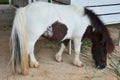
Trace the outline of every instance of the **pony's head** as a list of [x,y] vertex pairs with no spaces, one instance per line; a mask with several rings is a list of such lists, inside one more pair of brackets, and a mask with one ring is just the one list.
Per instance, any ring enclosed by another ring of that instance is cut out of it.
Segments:
[[93,59],[94,59],[96,67],[100,69],[102,69],[106,67],[107,65],[107,53],[110,53],[114,48],[114,46],[111,38],[110,37],[108,38],[109,37],[104,37],[102,34],[95,30],[94,31],[92,26],[88,26],[83,36],[82,40],[84,40],[84,38],[87,38],[91,40],[92,44],[92,49],[91,50]]
[[94,61],[95,59],[95,64],[97,68],[102,69],[106,67],[107,65],[107,58],[106,60],[107,54],[106,50],[104,46],[100,44],[96,45],[93,45],[92,48],[92,54]]
[[[94,12],[90,10],[85,8],[85,13],[88,17],[90,21],[91,25],[91,27],[88,27],[86,32],[85,32],[86,34],[88,30],[89,31],[89,35],[88,33],[87,36],[92,42],[92,52],[93,56],[92,54],[94,61],[95,59],[95,63],[98,68],[102,69],[106,67],[107,63],[106,56],[107,58],[107,53],[111,53],[114,49],[114,45],[109,33],[108,29],[106,28],[104,24]],[[94,29],[94,30],[92,29],[93,27]]]
[[92,33],[91,42],[92,40],[92,56],[95,62],[96,67],[100,69],[102,69],[106,67],[107,65],[107,58],[106,60],[107,55],[107,51],[104,43],[100,42],[102,41],[102,36],[98,33],[95,31]]

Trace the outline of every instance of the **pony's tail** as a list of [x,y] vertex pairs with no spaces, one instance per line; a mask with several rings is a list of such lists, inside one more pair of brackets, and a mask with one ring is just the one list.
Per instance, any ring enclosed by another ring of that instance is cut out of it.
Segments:
[[102,21],[101,21],[95,13],[90,10],[89,10],[85,8],[85,13],[88,17],[90,21],[92,26],[94,27],[96,32],[102,35],[102,37],[101,44],[102,42],[105,47],[107,52],[110,53],[114,50],[114,45],[113,41],[110,36],[109,32]]
[[24,8],[19,8],[16,12],[16,14],[14,19],[12,31],[11,36],[11,40],[12,50],[11,48],[12,54],[12,58],[11,56],[12,63],[12,67],[14,72],[20,73],[26,75],[24,74],[28,74],[29,69],[28,60],[28,53],[27,49],[28,51],[27,47],[28,49],[27,45],[26,36],[25,19],[24,12]]

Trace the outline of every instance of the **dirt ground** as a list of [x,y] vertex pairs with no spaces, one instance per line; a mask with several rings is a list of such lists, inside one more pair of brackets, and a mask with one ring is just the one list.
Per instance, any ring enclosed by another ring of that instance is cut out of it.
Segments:
[[[29,73],[29,75],[23,76],[24,75],[13,74],[11,69],[11,65],[9,65],[10,57],[11,57],[9,41],[10,37],[11,30],[11,26],[10,24],[6,25],[6,23],[12,23],[10,22],[4,21],[4,16],[1,16],[0,18],[1,18],[0,20],[4,22],[3,25],[0,25],[0,80],[118,80],[115,73],[112,72],[108,69],[112,63],[111,62],[108,58],[108,64],[107,68],[103,69],[104,70],[99,70],[95,68],[94,62],[91,56],[90,47],[84,48],[84,50],[80,57],[82,57],[81,58],[82,63],[83,61],[84,67],[80,68],[81,67],[77,67],[72,64],[74,57],[74,52],[73,50],[71,55],[68,54],[68,50],[66,49],[63,54],[63,61],[59,63],[57,61],[56,63],[55,57],[54,57],[58,50],[60,46],[59,47],[58,43],[50,42],[45,39],[41,39],[36,43],[35,50],[35,55],[41,66],[39,67],[41,68],[30,68]],[[113,54],[118,54],[119,58],[120,57],[119,55],[120,51],[120,47],[117,46],[118,44],[118,32],[120,29],[120,25],[112,25],[108,26],[110,32],[116,46],[115,52],[114,50]],[[15,14],[9,14],[11,15],[7,15],[8,17],[6,18],[13,20],[11,19],[13,18],[7,18],[13,16]],[[4,11],[1,13],[0,11],[0,15],[4,13]],[[8,13],[11,11],[7,10],[7,14]]]

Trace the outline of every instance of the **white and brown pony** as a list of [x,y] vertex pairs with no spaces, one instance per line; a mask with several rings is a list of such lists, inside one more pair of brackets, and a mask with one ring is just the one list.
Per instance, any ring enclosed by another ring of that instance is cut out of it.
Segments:
[[112,52],[114,48],[114,46],[107,29],[99,18],[90,10],[83,8],[85,7],[80,7],[72,5],[61,5],[53,4],[42,2],[37,1],[37,2],[32,3],[24,7],[17,9],[13,24],[12,32],[11,35],[12,55],[12,61],[13,69],[17,72],[24,74],[28,74],[29,69],[29,65],[30,63],[30,67],[39,67],[39,63],[36,59],[34,55],[34,46],[37,40],[42,36],[48,39],[53,41],[57,41],[62,42],[60,50],[58,52],[55,57],[58,62],[59,60],[59,63],[62,59],[62,55],[63,51],[69,40],[73,40],[74,44],[75,53],[75,57],[73,61],[73,64],[80,67],[83,66],[83,65],[79,57],[80,55],[82,40],[84,40],[85,37],[89,38],[92,42],[93,44],[92,49],[93,57],[95,61],[96,66],[100,66],[100,68],[104,68],[106,65],[106,54]]

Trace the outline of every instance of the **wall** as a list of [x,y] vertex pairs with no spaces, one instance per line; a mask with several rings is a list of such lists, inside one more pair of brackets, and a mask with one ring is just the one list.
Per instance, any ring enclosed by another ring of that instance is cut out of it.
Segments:
[[74,4],[80,6],[84,6],[92,10],[102,19],[105,24],[113,24],[120,23],[120,0],[98,0],[100,1],[94,0],[71,0],[71,4]]

